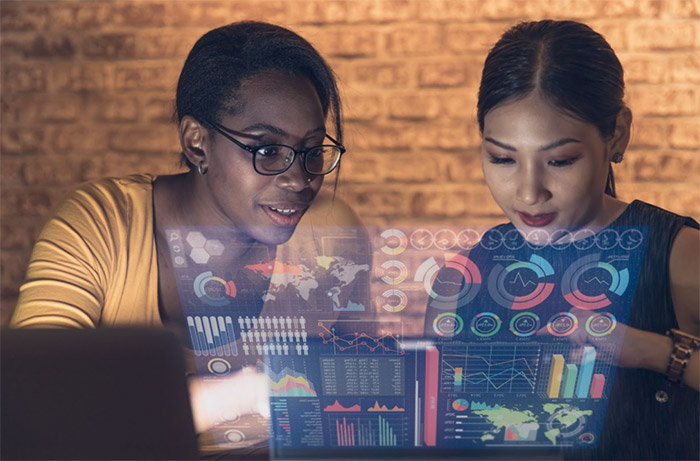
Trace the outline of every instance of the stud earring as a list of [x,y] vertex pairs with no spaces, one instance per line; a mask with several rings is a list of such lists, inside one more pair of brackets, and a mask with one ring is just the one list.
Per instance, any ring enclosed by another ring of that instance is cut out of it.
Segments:
[[309,183],[313,180],[311,178],[307,178],[307,183]]
[[615,152],[612,157],[611,160],[613,163],[618,163],[622,162],[623,158],[623,153],[621,152]]
[[208,171],[208,167],[203,167],[203,162],[201,162],[197,167],[198,173],[203,176],[206,175],[207,171]]

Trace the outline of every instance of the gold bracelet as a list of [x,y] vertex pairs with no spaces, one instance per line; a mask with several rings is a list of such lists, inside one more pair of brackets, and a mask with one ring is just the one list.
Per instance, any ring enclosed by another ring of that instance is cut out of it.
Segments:
[[665,334],[673,340],[673,348],[666,369],[666,376],[669,381],[676,383],[682,383],[683,377],[690,357],[694,351],[700,348],[700,338],[683,332],[676,329],[671,329]]

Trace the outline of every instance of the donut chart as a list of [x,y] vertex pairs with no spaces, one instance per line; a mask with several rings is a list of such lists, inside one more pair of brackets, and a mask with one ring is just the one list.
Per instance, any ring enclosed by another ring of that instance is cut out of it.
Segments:
[[516,261],[505,267],[498,263],[489,275],[488,286],[489,293],[494,301],[507,309],[518,310],[530,309],[544,302],[551,294],[554,288],[554,283],[542,281],[548,277],[554,275],[554,271],[550,263],[539,255],[533,254],[528,261]]
[[498,315],[490,312],[483,312],[476,315],[472,320],[470,327],[471,331],[476,335],[482,338],[493,336],[501,329],[502,321]]
[[[629,272],[627,268],[620,270],[608,263],[600,261],[601,257],[600,252],[582,257],[570,265],[566,270],[562,279],[562,293],[567,302],[575,307],[588,310],[596,310],[613,304],[606,294],[611,293],[619,297],[625,293],[630,281]],[[585,293],[583,288],[585,285]]]
[[404,232],[398,229],[386,229],[380,235],[380,241],[382,245],[379,250],[388,255],[397,255],[403,253],[406,249],[408,245],[408,239]]
[[481,273],[477,267],[469,258],[460,254],[445,254],[445,266],[441,269],[434,257],[430,257],[421,264],[417,270],[414,278],[414,282],[422,282],[425,290],[432,299],[429,302],[430,307],[443,310],[451,310],[465,305],[475,298],[481,286],[482,280]]
[[436,316],[433,322],[433,329],[438,336],[447,337],[452,337],[458,335],[463,330],[464,324],[463,319],[459,315],[452,313],[441,313]]
[[219,307],[230,305],[229,297],[236,297],[236,287],[233,281],[226,281],[213,275],[212,271],[205,271],[195,278],[193,286],[195,294],[200,300],[206,304]]
[[377,297],[377,302],[386,312],[399,312],[406,308],[408,301],[407,295],[403,291],[395,289],[391,289],[383,292],[381,295]]
[[578,328],[578,319],[574,314],[567,312],[560,312],[550,318],[547,324],[547,329],[550,334],[554,336],[561,337],[569,336],[571,334]]

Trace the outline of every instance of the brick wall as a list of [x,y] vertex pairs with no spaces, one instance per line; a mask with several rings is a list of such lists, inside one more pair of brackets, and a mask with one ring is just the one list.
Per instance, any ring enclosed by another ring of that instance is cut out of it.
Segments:
[[521,20],[550,17],[585,21],[606,36],[622,60],[628,78],[628,102],[635,114],[632,147],[616,172],[622,199],[640,198],[700,219],[700,0],[278,0],[0,1],[1,54],[1,209],[0,250],[2,302],[0,324],[5,324],[14,304],[34,238],[62,193],[77,183],[96,177],[142,172],[168,173],[177,171],[178,142],[174,125],[170,122],[176,78],[185,56],[196,39],[211,27],[242,19],[265,20],[294,28],[317,46],[337,71],[345,101],[348,155],[344,160],[340,193],[371,224],[426,222],[492,224],[502,219],[481,178],[474,108],[480,68],[488,48],[508,26]]

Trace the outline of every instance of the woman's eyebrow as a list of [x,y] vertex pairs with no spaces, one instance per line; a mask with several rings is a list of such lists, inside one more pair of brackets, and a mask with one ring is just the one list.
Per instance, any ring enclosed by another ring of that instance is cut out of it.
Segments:
[[[573,138],[563,138],[561,139],[541,147],[537,150],[540,152],[550,150],[557,147],[570,143],[580,143],[581,141],[577,139]],[[498,141],[494,139],[489,137],[485,137],[484,140],[497,146],[510,151],[517,152],[516,148],[507,144]]]
[[[257,123],[243,129],[242,131],[256,131],[261,130],[266,131],[279,136],[285,136],[289,134],[286,131],[276,126],[263,123]],[[326,132],[325,126],[320,126],[316,128],[311,130],[306,133],[304,137],[308,137]]]

